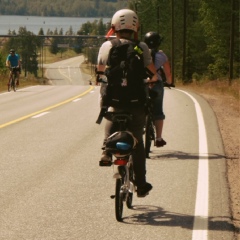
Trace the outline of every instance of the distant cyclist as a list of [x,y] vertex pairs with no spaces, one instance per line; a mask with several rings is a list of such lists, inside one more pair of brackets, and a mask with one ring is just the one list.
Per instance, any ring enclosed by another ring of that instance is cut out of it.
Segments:
[[[19,77],[21,69],[21,65],[20,56],[17,54],[16,54],[14,49],[11,49],[8,56],[7,57],[6,62],[6,66],[10,68],[13,67],[16,67],[17,69],[17,82],[16,84],[18,87],[19,83]],[[12,74],[12,70],[10,69],[10,73],[8,85],[10,85],[10,82]]]

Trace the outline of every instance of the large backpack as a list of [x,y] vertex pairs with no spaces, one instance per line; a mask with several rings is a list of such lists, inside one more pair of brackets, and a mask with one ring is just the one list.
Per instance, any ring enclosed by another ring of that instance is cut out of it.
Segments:
[[107,66],[105,72],[107,79],[108,83],[106,89],[106,94],[103,98],[103,105],[108,106],[119,108],[123,108],[131,106],[143,106],[146,100],[146,97],[144,83],[145,71],[143,57],[143,51],[138,44],[140,42],[126,42],[122,43],[119,39],[115,39],[111,41],[112,43],[112,47],[110,50],[107,62]]

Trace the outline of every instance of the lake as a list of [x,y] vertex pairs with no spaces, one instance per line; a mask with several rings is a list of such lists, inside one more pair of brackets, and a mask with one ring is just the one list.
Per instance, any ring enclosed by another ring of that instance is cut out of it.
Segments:
[[[4,35],[8,34],[9,30],[13,31],[14,29],[17,34],[20,27],[26,27],[27,30],[34,33],[34,34],[38,34],[38,33],[41,27],[46,35],[48,29],[52,31],[54,31],[57,27],[58,31],[62,28],[63,30],[63,34],[65,34],[66,30],[67,32],[71,26],[74,33],[76,33],[81,28],[82,24],[83,24],[89,21],[90,23],[94,22],[94,20],[100,20],[101,18],[81,18],[59,17],[50,17],[30,16],[18,16],[0,15],[0,35]],[[103,18],[102,17],[104,23],[110,22],[111,18]]]

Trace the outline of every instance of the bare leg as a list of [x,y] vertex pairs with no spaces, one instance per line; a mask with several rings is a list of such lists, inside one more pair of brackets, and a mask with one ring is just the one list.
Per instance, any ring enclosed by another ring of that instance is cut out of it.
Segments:
[[155,120],[156,134],[157,136],[156,137],[155,146],[158,147],[164,147],[162,146],[166,145],[166,143],[162,138],[162,134],[163,124],[164,120]]
[[156,137],[157,139],[161,139],[162,137],[163,122],[163,120],[155,120],[156,134],[157,136]]

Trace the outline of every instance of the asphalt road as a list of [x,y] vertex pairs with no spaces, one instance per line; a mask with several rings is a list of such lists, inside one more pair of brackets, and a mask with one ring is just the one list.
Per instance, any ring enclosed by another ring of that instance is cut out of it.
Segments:
[[[181,91],[177,89],[166,89],[164,106],[166,117],[163,136],[168,144],[163,148],[152,148],[151,159],[147,159],[147,179],[153,186],[151,193],[145,198],[137,198],[134,193],[133,209],[124,209],[124,218],[122,223],[116,222],[114,214],[114,201],[110,197],[114,192],[115,181],[112,177],[113,171],[112,167],[102,168],[98,166],[104,129],[104,122],[100,125],[95,124],[99,111],[99,87],[85,85],[90,76],[79,74],[77,69],[69,67],[69,74],[63,73],[57,66],[54,75],[63,82],[53,80],[53,86],[37,86],[26,88],[13,92],[0,94],[0,205],[0,239],[7,240],[51,240],[55,239],[60,240],[138,239],[169,240],[222,240],[233,240],[232,226],[230,222],[229,201],[228,190],[225,173],[225,163],[222,142],[215,116],[212,110],[204,99],[194,94]],[[64,61],[66,66],[71,63]],[[77,74],[77,78],[72,77]]]

